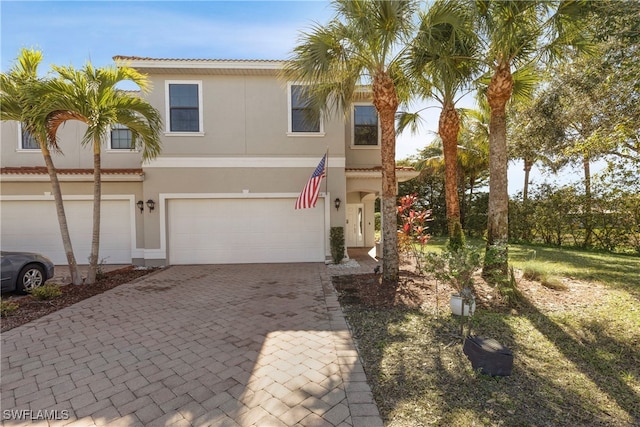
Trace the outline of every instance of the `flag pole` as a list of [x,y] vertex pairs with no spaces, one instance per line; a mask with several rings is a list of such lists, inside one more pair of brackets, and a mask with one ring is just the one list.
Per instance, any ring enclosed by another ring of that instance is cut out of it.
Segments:
[[327,199],[328,195],[328,187],[329,157],[328,155],[329,149],[327,144],[327,148],[325,154],[325,181],[325,203],[328,203]]

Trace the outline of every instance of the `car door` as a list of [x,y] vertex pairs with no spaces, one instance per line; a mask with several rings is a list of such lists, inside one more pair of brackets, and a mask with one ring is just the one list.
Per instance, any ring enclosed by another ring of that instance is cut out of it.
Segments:
[[0,255],[0,266],[1,284],[0,288],[2,292],[7,291],[13,291],[13,266],[5,255]]

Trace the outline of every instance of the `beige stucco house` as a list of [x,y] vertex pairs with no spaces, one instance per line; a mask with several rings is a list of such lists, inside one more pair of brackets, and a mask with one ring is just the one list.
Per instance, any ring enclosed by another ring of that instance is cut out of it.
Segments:
[[[146,99],[163,114],[162,153],[156,159],[143,163],[139,152],[131,151],[128,129],[112,128],[103,149],[103,195],[100,258],[104,263],[133,263],[141,265],[277,262],[322,262],[330,256],[329,228],[343,226],[348,247],[374,247],[374,203],[381,190],[379,130],[375,110],[364,92],[347,117],[339,114],[321,121],[304,120],[304,101],[295,82],[284,82],[277,76],[284,63],[277,61],[159,59],[115,56],[118,65],[127,65],[149,75],[154,87]],[[16,121],[1,123],[0,221],[2,250],[30,250],[45,254],[61,265],[66,263],[48,177],[40,151]],[[74,249],[79,263],[86,263],[91,243],[92,149],[79,145],[84,129],[81,123],[68,122],[59,133],[62,154],[53,155],[61,182]],[[315,209],[294,210],[294,202],[321,158],[328,151],[327,175]],[[398,180],[416,177],[417,172],[399,168]]]

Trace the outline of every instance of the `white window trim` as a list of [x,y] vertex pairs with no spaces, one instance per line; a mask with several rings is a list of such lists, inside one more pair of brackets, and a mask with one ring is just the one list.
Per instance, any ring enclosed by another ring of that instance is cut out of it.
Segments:
[[[177,136],[181,137],[185,136],[189,137],[196,136],[204,136],[203,103],[202,80],[165,80],[165,136]],[[199,132],[173,132],[169,129],[171,125],[170,120],[170,102],[169,85],[172,84],[196,84],[198,88]]]
[[28,153],[39,153],[41,152],[41,148],[23,148],[23,144],[22,137],[23,133],[22,126],[22,122],[16,122],[18,123],[17,130],[18,130],[17,137],[17,146],[16,150],[17,152]]
[[287,136],[294,137],[325,137],[324,124],[324,120],[321,114],[320,118],[320,124],[318,132],[294,132],[292,129],[292,97],[291,90],[292,86],[303,86],[306,84],[295,82],[287,82],[287,109],[288,119]]
[[[119,148],[113,148],[112,146],[112,142],[111,133],[112,127],[113,126],[109,125],[107,130],[107,134],[106,136],[107,140],[106,147],[107,147],[106,151],[110,153],[122,153],[126,154],[135,153],[139,153],[140,149],[134,147],[134,148],[127,149]],[[122,126],[126,127],[127,126],[121,125]]]
[[359,150],[376,149],[380,149],[381,145],[381,129],[379,115],[377,120],[378,134],[378,138],[377,145],[355,145],[355,106],[373,106],[373,104],[369,102],[352,102],[350,121],[351,119],[350,130],[351,135],[350,148],[352,149]]

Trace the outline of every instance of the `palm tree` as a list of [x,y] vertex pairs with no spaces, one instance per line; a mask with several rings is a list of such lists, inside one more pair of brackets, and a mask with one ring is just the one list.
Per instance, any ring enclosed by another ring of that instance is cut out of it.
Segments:
[[507,169],[508,156],[506,132],[506,108],[514,89],[514,70],[527,69],[539,61],[549,61],[560,57],[566,47],[587,48],[584,30],[589,27],[580,22],[588,10],[587,1],[525,1],[467,0],[467,6],[475,11],[479,35],[486,44],[484,51],[484,61],[489,67],[490,80],[486,88],[486,98],[491,111],[490,126],[490,171],[487,250],[484,263],[483,275],[488,278],[500,279],[508,277],[508,202]]
[[105,140],[109,127],[117,124],[125,126],[131,131],[132,145],[142,149],[143,160],[156,157],[160,151],[159,133],[161,129],[161,117],[159,112],[141,97],[116,87],[118,83],[128,80],[136,84],[144,93],[150,89],[150,82],[146,76],[129,67],[113,67],[95,68],[89,63],[79,70],[72,67],[53,67],[59,76],[47,83],[43,100],[43,108],[50,112],[48,122],[49,139],[55,138],[58,128],[68,120],[77,120],[86,124],[87,128],[82,140],[82,145],[92,145],[94,164],[94,190],[92,242],[86,283],[91,284],[95,282],[98,264],[100,229],[101,188],[101,145]]
[[58,149],[55,139],[48,142],[45,128],[46,116],[40,115],[31,99],[30,92],[36,90],[36,86],[44,84],[38,77],[37,71],[43,57],[41,52],[33,49],[22,49],[15,65],[8,73],[0,75],[0,119],[4,121],[9,120],[22,122],[23,129],[36,139],[43,155],[48,174],[50,178],[63,245],[71,275],[72,284],[77,285],[82,284],[82,278],[74,255],[63,203],[61,189],[56,170],[51,154],[50,148],[54,150]]
[[383,279],[387,281],[397,281],[399,270],[397,243],[395,137],[395,118],[405,78],[401,72],[402,51],[411,35],[417,2],[410,0],[334,0],[332,4],[337,14],[327,25],[313,27],[311,32],[302,34],[299,45],[294,48],[293,53],[284,70],[285,77],[309,85],[308,93],[313,107],[325,112],[349,109],[358,85],[370,84],[373,104],[379,117],[381,136],[383,247]]
[[489,165],[488,143],[489,139],[488,132],[488,111],[480,109],[476,110],[470,110],[468,109],[463,111],[462,118],[462,126],[459,138],[460,142],[458,148],[458,163],[463,191],[463,195],[468,185],[469,194],[467,199],[463,198],[461,205],[461,221],[463,228],[466,226],[466,206],[471,206],[475,188],[487,178]]
[[[461,127],[458,139],[456,173],[458,180],[455,191],[462,194],[463,198],[460,204],[460,222],[464,230],[465,220],[465,205],[470,205],[473,198],[474,188],[486,178],[488,167],[488,113],[483,110],[474,110],[462,109],[461,114]],[[419,153],[419,158],[415,163],[415,168],[422,173],[445,175],[445,160],[441,137],[437,135],[435,139]],[[403,113],[400,120],[401,125],[410,125],[413,121],[402,121],[410,119],[406,116],[413,116],[412,119],[417,118],[416,113],[407,114]],[[465,201],[465,194],[468,187],[469,195]]]
[[455,104],[470,87],[474,76],[479,72],[479,63],[476,59],[479,43],[466,8],[459,1],[437,0],[420,18],[421,22],[418,33],[408,53],[408,66],[411,74],[418,83],[418,91],[422,97],[435,99],[442,106],[437,130],[442,142],[445,167],[445,191],[448,229],[451,241],[461,242],[462,236],[460,207],[457,184],[457,151],[461,120]]

